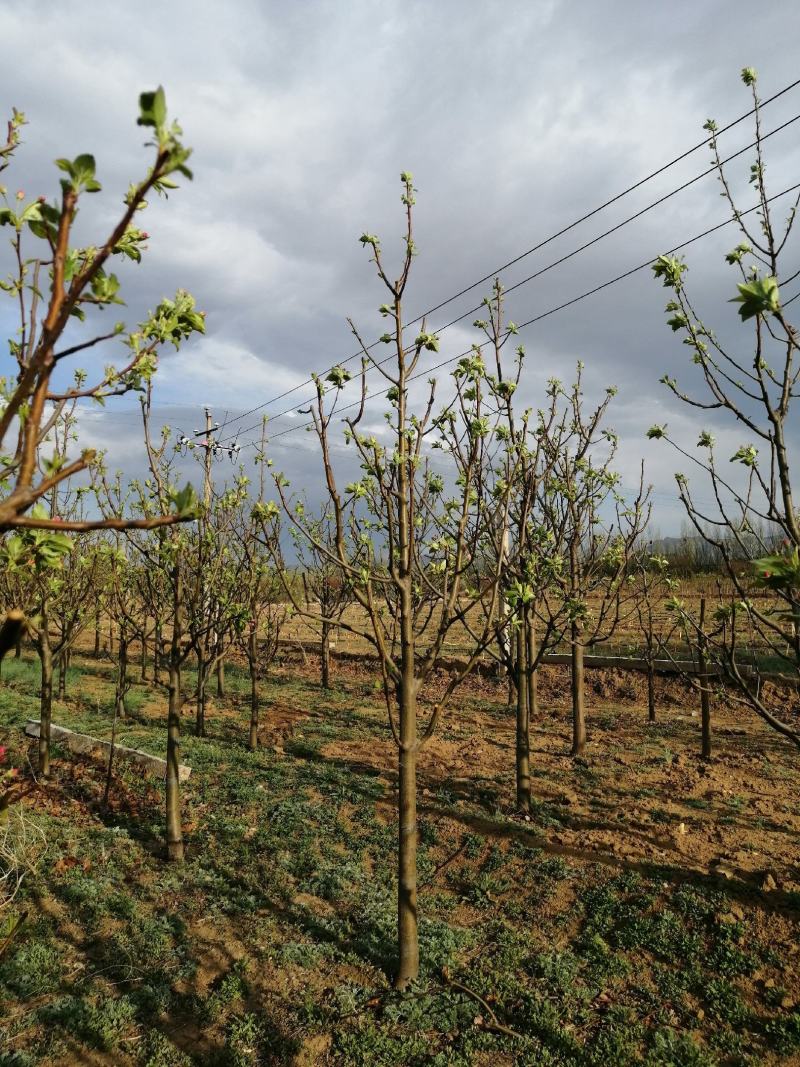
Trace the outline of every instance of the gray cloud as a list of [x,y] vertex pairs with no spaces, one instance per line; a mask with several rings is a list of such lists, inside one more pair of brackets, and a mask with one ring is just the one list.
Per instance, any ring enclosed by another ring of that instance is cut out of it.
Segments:
[[[421,250],[406,303],[412,314],[437,303],[699,140],[706,116],[725,122],[749,106],[737,73],[746,64],[758,67],[764,97],[795,78],[800,9],[788,0],[757,12],[743,1],[649,6],[629,0],[600,5],[587,0],[474,4],[305,1],[301,4],[177,2],[100,9],[84,1],[59,9],[41,1],[4,12],[0,73],[3,100],[26,110],[32,122],[9,184],[35,194],[56,189],[52,158],[94,150],[106,191],[83,207],[81,233],[87,240],[110,223],[129,180],[142,173],[148,161],[134,120],[137,92],[161,83],[194,151],[195,181],[147,212],[151,249],[143,266],[123,269],[130,322],[180,285],[192,290],[208,314],[208,337],[163,362],[157,396],[160,417],[184,429],[200,423],[199,404],[211,402],[219,414],[242,412],[355,350],[344,317],[351,314],[370,339],[382,330],[376,308],[385,298],[356,239],[364,228],[382,235],[387,255],[400,252],[399,171],[410,168],[420,189],[415,232]],[[657,383],[664,370],[691,378],[686,352],[663,326],[664,292],[645,272],[532,327],[523,337],[529,352],[523,400],[535,403],[547,376],[569,377],[578,357],[585,361],[588,400],[612,383],[621,387],[610,418],[622,435],[622,476],[628,481],[643,454],[656,490],[656,520],[666,534],[680,524],[666,451],[643,440],[648,424],[667,421],[689,438],[706,422],[681,409]],[[716,223],[726,213],[713,179],[708,179],[509,297],[509,315],[519,322],[552,307]],[[619,204],[507,272],[507,286],[576,247],[701,170],[709,159],[705,149]],[[735,284],[720,257],[736,240],[732,227],[689,249],[693,291],[721,334],[739,344],[735,313],[726,302]],[[83,420],[92,444],[109,444],[114,462],[133,472],[141,467],[134,403],[129,400]],[[276,440],[276,461],[305,485],[314,484],[318,462],[307,434]],[[768,144],[769,175],[776,191],[797,178],[800,154],[795,126]],[[800,110],[796,91],[765,112],[767,130]],[[468,320],[442,337],[443,356],[453,355],[472,340]],[[476,290],[432,318],[437,326],[481,300]],[[751,127],[744,123],[721,142],[727,152],[747,144]],[[747,204],[747,160],[735,168]],[[0,328],[14,329],[10,308],[0,306]],[[111,354],[101,351],[86,364],[99,369]]]

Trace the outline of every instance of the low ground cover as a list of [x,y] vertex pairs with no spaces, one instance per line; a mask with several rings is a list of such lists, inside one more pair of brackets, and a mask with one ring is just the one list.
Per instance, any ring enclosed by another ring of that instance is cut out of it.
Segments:
[[[800,1063],[800,865],[797,758],[783,742],[744,714],[715,709],[715,757],[701,763],[695,697],[674,682],[660,682],[660,722],[647,726],[637,683],[604,671],[590,676],[590,741],[585,760],[567,756],[568,686],[556,669],[543,672],[541,714],[532,738],[536,804],[529,822],[513,814],[513,717],[502,688],[486,678],[473,681],[420,761],[422,979],[409,993],[392,992],[388,977],[394,954],[394,754],[371,664],[339,666],[332,691],[320,692],[314,662],[284,664],[266,684],[261,750],[246,751],[247,677],[233,665],[227,671],[227,694],[209,709],[206,739],[186,735],[181,758],[194,769],[184,794],[188,860],[180,869],[162,862],[162,784],[119,763],[108,809],[101,804],[105,771],[99,761],[58,752],[51,783],[33,783],[24,808],[44,831],[48,849],[16,902],[29,913],[24,928],[0,963],[0,1065],[97,1063],[131,1065],[379,1064],[730,1065]],[[79,656],[70,670],[66,699],[54,707],[54,722],[108,738],[114,693],[112,664]],[[26,658],[5,661],[0,689],[0,741],[18,766],[28,769],[29,742],[21,732],[26,718],[37,716],[35,664]],[[136,684],[118,742],[163,753],[165,698],[149,684]]]

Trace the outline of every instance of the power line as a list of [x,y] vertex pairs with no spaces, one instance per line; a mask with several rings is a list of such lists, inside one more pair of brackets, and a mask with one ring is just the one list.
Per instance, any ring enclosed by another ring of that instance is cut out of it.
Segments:
[[[528,327],[616,284],[651,266],[656,257],[651,257],[645,261],[566,301],[534,316],[516,325],[518,330]],[[747,210],[720,222],[685,241],[660,254],[671,255],[684,249],[738,220],[762,208],[760,203]],[[469,355],[474,350],[470,348],[410,377],[409,382],[425,377]],[[273,442],[281,437],[298,430],[314,427],[311,420],[300,425],[291,426],[271,436],[269,440]],[[768,198],[764,203],[769,204],[800,189],[800,183],[797,183]],[[362,404],[360,399],[338,409],[338,413],[358,407]],[[369,395],[369,400],[375,399],[388,393],[390,387]],[[256,441],[244,442],[244,447],[253,447]],[[247,430],[256,428],[261,424],[257,424]]]
[[[684,160],[705,146],[710,145],[710,138],[706,138],[601,204],[564,227],[429,309],[406,324],[406,328],[416,325],[432,314],[468,293],[580,225]],[[716,169],[712,167],[605,233],[564,258],[569,258],[631,222]],[[314,379],[310,378],[228,420],[230,425],[312,384]],[[758,104],[761,110],[799,85],[799,78]],[[755,113],[754,107],[715,132],[718,138]],[[360,357],[363,352],[359,351],[340,361],[339,365],[345,365]],[[466,316],[475,313],[473,309],[441,328],[440,332],[454,325]],[[780,131],[800,117],[796,117],[772,131],[761,140]],[[728,162],[754,146],[754,142],[722,162]],[[371,352],[381,341],[375,341],[366,348]],[[565,259],[561,259],[545,269],[550,269]],[[278,414],[275,419],[289,412],[292,408]],[[527,281],[539,275],[534,273]],[[516,288],[526,281],[517,284]]]
[[[506,294],[510,293],[520,288],[593,246],[631,222],[639,218],[683,190],[717,170],[716,164],[697,175],[673,190],[649,204],[639,211],[575,249],[559,258],[547,264],[538,270],[517,282],[505,290]],[[440,335],[445,330],[481,310],[483,304],[479,304],[463,313],[436,331]],[[761,141],[782,131],[800,119],[800,113],[762,136]],[[725,165],[752,148],[757,142],[753,142],[722,160],[722,164]],[[223,440],[230,440],[242,434],[246,434],[259,427],[261,423],[257,423],[229,435]],[[293,412],[298,406],[294,404],[272,416],[273,421]],[[384,360],[376,362],[366,370],[382,367],[394,357],[388,357]],[[569,301],[555,310],[570,306]],[[700,236],[714,232],[715,227]],[[373,349],[378,342],[377,341],[366,350]],[[267,401],[261,407],[265,406],[271,401]],[[638,266],[634,271],[642,269]],[[584,299],[583,295],[576,299]]]
[[[709,168],[594,238],[535,272],[506,289],[506,293],[512,292],[540,277],[549,271],[578,255],[647,213],[703,178],[717,170],[716,163]],[[435,331],[438,335],[482,309],[483,304],[479,304],[463,313]],[[761,142],[782,131],[800,119],[799,114],[760,137]],[[757,142],[753,142],[722,160],[720,164],[725,165],[755,146]],[[295,404],[272,416],[273,421],[296,410]],[[242,433],[248,433],[260,424],[255,424],[228,436],[225,440],[230,440]],[[392,357],[375,362],[367,371],[381,367],[390,361]],[[281,395],[287,395],[313,382],[313,378]],[[268,401],[251,410],[250,414],[274,401]],[[406,328],[421,320],[419,318],[407,324]],[[365,350],[372,350],[379,342],[375,342]],[[344,361],[342,365],[353,360],[354,356]],[[232,418],[231,423],[238,420]]]

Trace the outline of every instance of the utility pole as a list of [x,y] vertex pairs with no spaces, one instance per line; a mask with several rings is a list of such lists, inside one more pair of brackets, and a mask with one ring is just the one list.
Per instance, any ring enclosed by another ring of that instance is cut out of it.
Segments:
[[220,428],[219,424],[213,421],[211,408],[207,404],[204,408],[205,416],[205,428],[193,432],[194,441],[184,434],[177,441],[178,447],[184,452],[191,447],[201,448],[204,452],[203,466],[204,470],[204,485],[203,492],[204,512],[207,516],[211,504],[212,484],[211,474],[213,459],[226,453],[233,463],[239,454],[240,446],[236,443],[230,446],[223,446],[214,435]]
[[205,408],[205,438],[201,445],[205,450],[204,463],[204,491],[203,496],[205,513],[207,514],[210,506],[211,494],[211,473],[212,451],[214,447],[214,439],[212,435],[217,426],[216,424],[212,428],[212,415],[211,410],[207,405]]
[[215,664],[217,673],[218,695],[224,695],[224,683],[223,640],[214,620],[214,606],[205,571],[209,547],[205,538],[211,514],[212,492],[212,464],[214,459],[226,453],[233,463],[241,450],[237,442],[229,446],[222,445],[215,435],[221,428],[213,419],[211,409],[207,404],[204,408],[205,418],[205,428],[193,432],[193,440],[183,433],[176,444],[183,453],[203,449],[204,484],[203,489],[203,511],[200,517],[199,538],[199,600],[203,621],[202,638],[197,645],[197,699],[196,728],[199,736],[205,736],[206,686],[210,665]]

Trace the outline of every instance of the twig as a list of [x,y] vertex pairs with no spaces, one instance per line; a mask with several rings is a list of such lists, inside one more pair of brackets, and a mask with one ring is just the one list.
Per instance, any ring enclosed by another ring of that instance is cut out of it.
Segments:
[[490,1017],[491,1021],[488,1022],[484,1019],[480,1022],[484,1029],[495,1031],[523,1041],[523,1036],[517,1032],[501,1023],[490,1005],[476,992],[462,984],[450,978],[445,974],[443,976],[446,982],[459,991],[462,992],[475,1000],[483,1007]]
[[468,843],[466,837],[456,850],[436,867],[428,879],[421,880],[420,888],[428,886],[434,882],[439,874],[452,862],[460,856],[464,851]]

